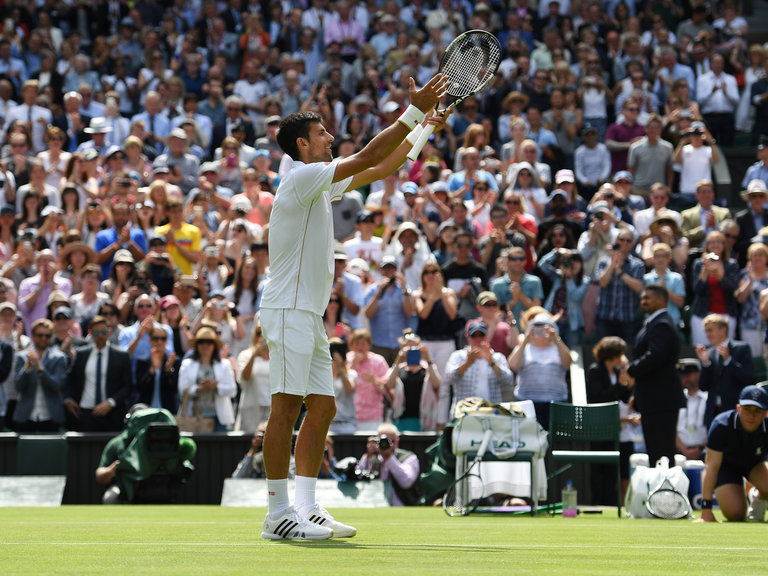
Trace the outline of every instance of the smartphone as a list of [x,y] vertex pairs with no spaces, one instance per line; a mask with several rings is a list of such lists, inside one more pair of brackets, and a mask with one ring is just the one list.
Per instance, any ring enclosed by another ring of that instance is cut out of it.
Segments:
[[421,350],[417,348],[412,348],[407,350],[406,357],[406,361],[407,365],[412,366],[416,366],[420,365],[421,357]]
[[338,322],[335,327],[335,333],[336,337],[342,337],[344,331],[344,327],[343,323],[339,322]]

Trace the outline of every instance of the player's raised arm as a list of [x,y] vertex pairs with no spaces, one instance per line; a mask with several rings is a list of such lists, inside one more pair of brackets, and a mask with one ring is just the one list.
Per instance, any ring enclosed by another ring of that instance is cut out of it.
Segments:
[[[346,191],[354,190],[378,180],[382,179],[389,175],[399,168],[406,161],[406,156],[411,148],[411,144],[404,140],[393,152],[382,161],[371,167],[357,174],[352,180],[350,185]],[[439,111],[426,119],[426,124],[434,126],[434,130],[438,131],[445,128],[446,122],[453,110],[449,109],[446,111]]]
[[380,163],[394,152],[409,132],[424,120],[425,114],[445,95],[450,81],[441,74],[436,74],[422,89],[416,90],[414,78],[410,78],[409,99],[411,103],[398,120],[377,135],[359,152],[347,158],[340,160],[336,168],[333,181],[337,182],[359,173]]

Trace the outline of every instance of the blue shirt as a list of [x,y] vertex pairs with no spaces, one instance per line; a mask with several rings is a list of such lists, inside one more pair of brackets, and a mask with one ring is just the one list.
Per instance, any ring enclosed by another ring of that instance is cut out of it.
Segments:
[[753,164],[748,168],[742,181],[742,186],[745,190],[752,179],[758,179],[768,183],[768,167],[761,161],[760,161]]
[[[409,319],[403,311],[403,300],[406,294],[399,285],[385,289],[380,297],[376,312],[369,320],[371,337],[373,345],[393,349],[399,348],[398,338],[402,336],[403,330],[409,326]],[[365,294],[364,303],[366,307],[374,298],[379,289],[379,284],[372,284]]]
[[[524,273],[521,279],[520,284],[521,291],[527,298],[532,299],[537,298],[542,302],[544,294],[541,280],[536,276],[530,274]],[[509,289],[511,281],[507,274],[493,281],[491,289],[496,296],[500,306],[505,306],[513,299]],[[519,299],[511,309],[517,322],[520,322],[521,315],[525,308]]]
[[[136,362],[138,359],[147,360],[150,358],[150,353],[151,347],[149,334],[145,334],[138,342],[131,357],[132,370],[135,378],[136,370]],[[119,346],[125,350],[128,350],[130,344],[138,334],[140,329],[140,324],[138,321],[130,326],[124,328],[121,332],[119,338]],[[157,322],[153,322],[153,326],[162,328],[167,333],[166,348],[165,352],[168,357],[174,352],[174,342],[172,329],[168,325]]]
[[[95,252],[98,253],[109,246],[118,241],[119,235],[115,227],[98,232],[96,236],[94,247]],[[146,255],[147,249],[147,244],[144,232],[138,228],[131,228],[130,233],[130,241],[133,241]],[[114,253],[105,263],[101,265],[102,271],[102,280],[106,280],[109,276],[114,256]],[[120,248],[128,249],[128,243],[123,243]]]

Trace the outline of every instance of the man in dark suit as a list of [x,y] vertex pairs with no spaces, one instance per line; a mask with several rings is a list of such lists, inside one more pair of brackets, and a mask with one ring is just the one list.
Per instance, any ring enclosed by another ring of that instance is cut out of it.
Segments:
[[628,367],[628,373],[635,381],[635,408],[641,415],[646,448],[651,466],[664,455],[673,463],[676,450],[676,428],[679,409],[686,405],[681,379],[677,369],[680,344],[677,328],[667,312],[668,293],[664,285],[650,284],[644,288],[640,298],[640,308],[648,316],[644,326],[637,334],[634,350],[634,358]]
[[737,213],[735,218],[740,230],[736,240],[735,249],[738,255],[739,268],[744,268],[747,262],[747,250],[752,242],[752,238],[757,235],[764,226],[768,226],[768,209],[765,205],[768,200],[768,188],[763,180],[753,179],[747,184],[747,189],[741,192],[741,196],[748,203],[748,208]]
[[110,329],[104,316],[96,316],[91,320],[89,332],[94,344],[77,349],[74,362],[68,378],[65,405],[70,418],[80,431],[120,431],[123,426],[123,419],[126,413],[126,402],[131,392],[132,376],[130,356],[127,352],[108,344]]
[[138,402],[145,404],[151,408],[163,408],[174,414],[178,411],[178,368],[180,361],[173,352],[169,356],[166,352],[167,334],[163,328],[156,326],[151,329],[150,336],[150,359],[136,360],[136,387],[138,395]]
[[699,385],[700,389],[708,392],[704,423],[708,429],[716,414],[736,408],[741,389],[753,383],[754,366],[750,347],[747,343],[728,339],[729,320],[726,316],[718,314],[710,314],[703,319],[703,325],[710,347],[699,345],[696,349],[697,355],[702,365],[702,370]]

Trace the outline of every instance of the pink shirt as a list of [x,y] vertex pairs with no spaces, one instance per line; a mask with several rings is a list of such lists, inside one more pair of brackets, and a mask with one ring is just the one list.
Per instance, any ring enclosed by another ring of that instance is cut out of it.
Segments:
[[347,357],[347,364],[358,373],[354,402],[358,422],[382,420],[383,416],[383,395],[370,380],[371,375],[380,381],[386,376],[388,369],[388,364],[382,356],[369,351],[366,360],[354,365],[355,352],[349,351]]

